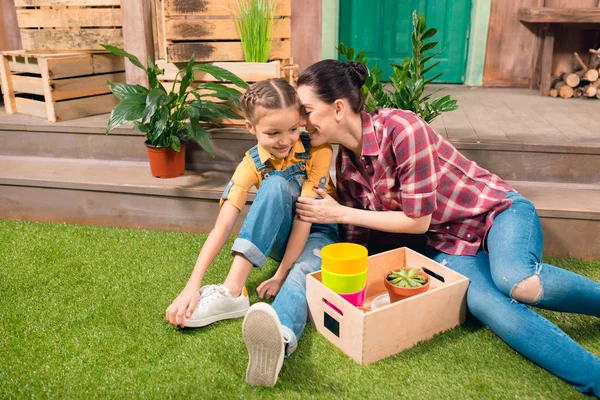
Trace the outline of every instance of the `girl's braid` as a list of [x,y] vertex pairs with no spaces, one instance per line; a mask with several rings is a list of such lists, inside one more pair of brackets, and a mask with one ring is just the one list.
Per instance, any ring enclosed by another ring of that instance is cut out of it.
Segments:
[[279,78],[274,78],[258,82],[251,85],[240,99],[240,107],[246,118],[252,122],[255,118],[254,112],[258,106],[268,109],[277,109],[289,107],[295,104],[300,104],[296,91],[286,80]]

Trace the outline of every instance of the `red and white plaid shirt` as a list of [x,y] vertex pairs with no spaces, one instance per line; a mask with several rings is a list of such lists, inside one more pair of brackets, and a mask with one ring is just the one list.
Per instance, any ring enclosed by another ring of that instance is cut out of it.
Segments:
[[[445,139],[412,112],[394,109],[380,109],[370,114],[362,112],[362,156],[360,162],[368,179],[357,169],[355,156],[342,146],[336,161],[338,194],[341,204],[355,208],[378,211],[403,211],[411,219],[432,214],[431,223],[426,235],[428,245],[448,254],[461,255],[475,255],[479,249],[486,233],[492,225],[495,216],[509,207],[512,202],[506,198],[506,192],[513,191],[512,187],[493,174],[464,157]],[[351,225],[343,226],[344,240],[364,244],[369,240],[369,229]]]

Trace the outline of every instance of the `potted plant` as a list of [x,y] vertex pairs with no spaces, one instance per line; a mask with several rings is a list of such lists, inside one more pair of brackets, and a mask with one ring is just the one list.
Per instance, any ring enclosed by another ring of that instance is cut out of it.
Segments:
[[[285,33],[284,19],[278,18],[277,8],[284,0],[270,0],[234,0],[231,9],[232,15],[235,21],[237,32],[241,43],[245,61],[245,66],[241,67],[251,71],[260,71],[263,76],[274,77],[280,77],[283,71],[290,74],[290,80],[297,66],[289,65],[282,67],[281,61],[268,61],[274,41],[282,37],[289,38],[290,32]],[[292,64],[291,57],[288,63]]]
[[386,272],[384,276],[384,285],[388,291],[391,303],[425,292],[430,288],[430,277],[418,268],[398,268]]
[[275,14],[275,0],[235,0],[233,12],[237,29],[241,42],[246,62],[255,62],[264,63],[268,61],[272,45],[272,36]]
[[347,47],[344,43],[340,43],[338,50],[342,56],[348,60],[363,63],[370,72],[362,89],[366,102],[366,111],[370,112],[380,108],[395,108],[412,111],[428,123],[432,121],[442,113],[458,109],[458,103],[448,95],[429,101],[440,89],[433,91],[426,90],[428,85],[440,77],[444,73],[438,73],[431,77],[424,76],[441,63],[439,61],[431,62],[439,53],[428,54],[436,47],[439,42],[432,41],[426,42],[434,37],[437,32],[436,28],[427,29],[424,15],[420,15],[414,10],[412,17],[413,29],[412,38],[412,57],[405,58],[401,64],[393,64],[394,76],[389,77],[391,84],[389,89],[380,82],[382,71],[378,71],[378,66],[369,67],[364,49],[356,53],[352,47]]
[[[185,68],[178,71],[176,78],[182,75],[181,79],[175,81],[168,92],[157,78],[164,73],[163,69],[157,67],[149,57],[147,67],[143,66],[136,56],[114,46],[102,45],[105,49],[114,54],[126,57],[137,67],[145,70],[148,78],[149,88],[140,85],[114,82],[108,82],[111,92],[121,100],[113,109],[108,122],[106,133],[128,121],[133,123],[134,128],[144,133],[146,137],[146,144],[152,175],[161,178],[172,178],[182,175],[185,171],[185,145],[188,140],[195,140],[204,149],[214,156],[209,134],[200,123],[216,124],[216,119],[243,119],[233,108],[238,106],[241,93],[237,89],[217,83],[204,83],[195,88],[189,87],[194,79],[194,71],[204,71],[220,81],[228,81],[240,88],[248,88],[247,83],[236,75],[222,68],[208,64],[194,64],[194,54]],[[210,99],[217,99],[224,102],[215,102]]]

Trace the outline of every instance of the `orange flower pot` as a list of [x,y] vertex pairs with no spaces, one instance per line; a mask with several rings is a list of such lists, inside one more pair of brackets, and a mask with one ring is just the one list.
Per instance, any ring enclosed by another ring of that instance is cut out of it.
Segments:
[[[430,287],[430,277],[425,273],[422,270],[417,273],[422,276],[426,279],[426,283],[422,286],[414,288],[407,288],[396,286],[389,282],[387,278],[391,271],[387,271],[384,275],[384,284],[389,294],[391,304],[392,303],[399,301],[418,294],[426,292]],[[400,271],[400,268],[392,270],[395,271]]]
[[151,173],[154,177],[161,178],[174,178],[182,175],[185,171],[185,143],[181,143],[181,147],[179,153],[170,147],[154,147],[145,142],[147,150]]

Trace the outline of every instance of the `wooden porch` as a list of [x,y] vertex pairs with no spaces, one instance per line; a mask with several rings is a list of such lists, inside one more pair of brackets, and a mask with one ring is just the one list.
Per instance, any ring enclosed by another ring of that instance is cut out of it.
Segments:
[[591,147],[600,148],[600,126],[598,119],[600,104],[596,99],[574,99],[567,101],[549,97],[542,97],[537,90],[506,88],[476,88],[459,85],[438,85],[458,100],[459,109],[453,112],[443,114],[431,124],[437,131],[453,141],[470,141],[486,143],[525,144]]
[[[192,144],[187,159],[188,172],[180,178],[161,180],[150,176],[141,134],[131,129],[120,129],[108,136],[104,135],[108,114],[52,124],[43,119],[21,115],[7,115],[0,109],[0,218],[23,219],[116,226],[205,232],[211,229],[218,211],[218,200],[233,170],[247,149],[254,145],[253,137],[240,129],[214,129],[212,133],[216,155],[214,159]],[[443,90],[459,100],[459,109],[438,118],[432,125],[440,134],[447,136],[463,154],[505,179],[534,202],[540,214],[545,234],[546,255],[600,258],[600,129],[596,123],[600,102],[577,100],[568,101],[539,96],[539,92],[526,89],[490,89],[448,85]]]

